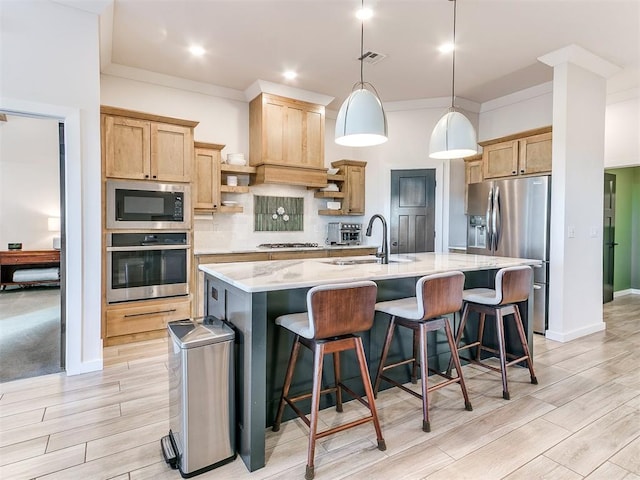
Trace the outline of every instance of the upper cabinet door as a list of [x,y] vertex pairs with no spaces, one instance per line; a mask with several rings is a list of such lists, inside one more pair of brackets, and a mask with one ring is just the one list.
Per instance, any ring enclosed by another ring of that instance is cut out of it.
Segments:
[[351,215],[358,214],[364,214],[365,210],[365,166],[346,166],[346,192],[345,207],[346,213]]
[[519,162],[520,174],[525,174],[546,173],[551,171],[552,167],[551,161],[552,157],[552,132],[542,134],[529,137],[520,140],[520,153]]
[[193,184],[193,196],[194,200],[193,205],[195,209],[217,209],[220,204],[220,164],[221,158],[220,149],[196,146],[195,151],[195,176]]
[[518,141],[508,141],[485,146],[483,150],[483,177],[486,179],[513,176],[518,175]]
[[134,179],[150,179],[150,125],[149,121],[113,116],[103,116],[103,146],[105,162],[105,175],[108,177]]
[[189,182],[191,179],[191,172],[193,160],[193,129],[177,125],[155,123],[151,123],[151,178],[163,181]]

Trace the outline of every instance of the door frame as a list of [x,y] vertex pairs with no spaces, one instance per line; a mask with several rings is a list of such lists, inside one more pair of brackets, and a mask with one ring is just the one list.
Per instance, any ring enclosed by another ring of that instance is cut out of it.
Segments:
[[[50,118],[64,122],[65,148],[65,200],[64,204],[65,232],[65,258],[64,267],[65,289],[65,373],[71,375],[103,370],[101,330],[101,219],[99,214],[101,198],[100,189],[100,153],[88,150],[92,132],[82,132],[93,125],[92,121],[82,119],[95,113],[99,127],[99,106],[94,112],[72,107],[14,99],[6,97],[0,99],[0,111],[6,114]],[[91,161],[94,154],[98,157],[96,162]],[[99,128],[96,134],[99,147]],[[83,210],[90,212],[83,218]],[[92,216],[91,212],[99,212]],[[83,156],[88,160],[83,162]]]

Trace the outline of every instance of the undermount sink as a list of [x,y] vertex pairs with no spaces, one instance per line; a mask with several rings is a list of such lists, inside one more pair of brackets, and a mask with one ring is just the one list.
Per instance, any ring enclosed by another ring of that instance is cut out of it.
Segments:
[[[361,259],[337,259],[326,262],[333,265],[348,265],[371,264],[381,264],[381,258],[365,258]],[[416,259],[409,257],[402,257],[400,258],[395,258],[389,259],[389,264],[396,263],[407,263],[414,262]]]

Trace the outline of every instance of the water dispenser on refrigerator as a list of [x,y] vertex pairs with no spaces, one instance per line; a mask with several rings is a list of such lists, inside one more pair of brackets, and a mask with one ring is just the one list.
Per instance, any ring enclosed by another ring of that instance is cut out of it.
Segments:
[[467,231],[468,235],[467,242],[467,247],[480,248],[487,248],[486,239],[486,217],[478,215],[469,215],[468,220],[468,227]]

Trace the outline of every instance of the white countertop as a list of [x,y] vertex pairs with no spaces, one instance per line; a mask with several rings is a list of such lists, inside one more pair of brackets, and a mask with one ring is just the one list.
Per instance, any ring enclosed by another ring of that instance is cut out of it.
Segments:
[[318,247],[297,247],[277,248],[242,246],[237,246],[226,248],[201,248],[195,249],[194,254],[195,255],[236,254],[245,253],[268,252],[294,251],[335,250],[342,250],[368,248],[379,248],[375,245],[332,245],[318,244]]
[[[207,264],[199,265],[199,269],[240,289],[250,293],[310,287],[323,284],[365,280],[381,280],[423,276],[434,273],[458,270],[463,271],[487,270],[519,265],[533,265],[542,264],[539,260],[450,253],[418,253],[409,255],[390,255],[390,264],[384,265],[375,263],[355,264],[347,264],[351,260],[360,260],[374,257],[370,256],[309,259]],[[347,262],[344,266],[333,262]]]

